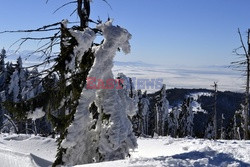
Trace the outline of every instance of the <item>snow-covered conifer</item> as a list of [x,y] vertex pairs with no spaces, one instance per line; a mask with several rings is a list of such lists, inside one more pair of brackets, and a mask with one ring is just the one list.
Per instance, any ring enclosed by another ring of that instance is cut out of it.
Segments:
[[204,138],[207,139],[214,139],[215,135],[213,121],[211,118],[210,121],[209,121],[205,130],[205,133]]
[[6,56],[6,52],[3,48],[0,54],[0,127],[4,126],[3,125],[4,117],[4,108],[2,104],[2,103],[5,99],[5,95],[6,81],[6,75],[7,73],[5,65],[5,60],[4,60]]
[[233,119],[233,129],[232,134],[233,132],[232,138],[234,139],[241,140],[244,136],[243,137],[244,131],[244,117],[243,112],[244,114],[244,108],[245,106],[241,104],[240,107],[240,109],[235,112]]
[[166,122],[167,124],[167,119],[169,107],[169,103],[166,97],[166,85],[164,84],[161,89],[158,96],[156,98],[155,111],[156,111],[155,115],[156,114],[156,132],[158,135],[166,135],[166,131],[167,127]]
[[3,48],[0,54],[0,91],[3,91],[5,87],[6,83],[6,68],[5,64],[6,52]]
[[[74,120],[67,130],[67,137],[62,141],[61,146],[65,151],[63,152],[62,159],[64,165],[72,165],[111,160],[122,159],[129,154],[129,149],[132,149],[136,147],[136,140],[132,130],[132,126],[128,116],[133,116],[135,113],[136,107],[125,89],[102,89],[98,90],[85,87],[82,92],[76,112],[74,116]],[[131,37],[128,31],[118,26],[113,26],[111,21],[106,22],[106,23],[98,25],[98,29],[102,31],[104,38],[104,42],[95,48],[95,59],[94,64],[89,73],[88,78],[95,78],[105,81],[109,79],[114,79],[114,77],[111,70],[113,66],[113,59],[118,48],[120,48],[127,54],[130,50],[130,46],[128,41]],[[89,43],[88,40],[94,40],[95,34],[89,29],[85,29],[85,32],[71,32],[74,37],[78,40],[79,46],[75,50],[79,49],[78,53],[82,53],[86,52],[82,48],[88,49],[91,46],[85,47],[86,43]],[[97,107],[99,115],[97,120],[92,120],[88,109],[94,101]],[[84,42],[82,39],[86,33],[90,35]]]
[[182,110],[178,107],[175,107],[171,109],[169,113],[168,120],[168,135],[170,135],[172,137],[177,137],[178,134],[177,134],[179,130],[179,115],[181,111]]
[[2,73],[4,71],[5,67],[5,60],[4,60],[6,57],[6,51],[4,48],[1,50],[0,57],[0,73]]
[[187,97],[183,102],[181,106],[181,111],[179,117],[179,137],[192,136],[193,134],[193,121],[194,115],[192,109],[192,104],[193,101],[191,97]]
[[141,116],[141,132],[145,135],[149,135],[149,121],[150,107],[150,103],[146,93],[145,91],[144,94],[142,94],[139,92],[138,91],[138,96],[139,100],[138,105],[138,109]]
[[10,83],[8,89],[8,94],[11,95],[11,100],[12,98],[13,102],[18,102],[22,100],[22,94],[21,94],[23,89],[25,88],[28,75],[27,71],[23,68],[22,64],[22,60],[20,56],[17,60],[17,64],[14,72],[11,76]]
[[41,81],[40,83],[41,79],[39,76],[39,73],[37,68],[35,67],[30,71],[28,71],[28,77],[26,81],[25,87],[23,88],[21,93],[22,99],[28,100],[29,99],[30,99],[43,92],[43,87]]
[[192,109],[193,107],[193,100],[192,98],[188,98],[187,101],[188,106],[187,107],[187,113],[188,111],[187,116],[187,124],[186,129],[187,127],[186,131],[186,135],[189,136],[193,136],[193,130],[194,122],[193,124],[194,114]]

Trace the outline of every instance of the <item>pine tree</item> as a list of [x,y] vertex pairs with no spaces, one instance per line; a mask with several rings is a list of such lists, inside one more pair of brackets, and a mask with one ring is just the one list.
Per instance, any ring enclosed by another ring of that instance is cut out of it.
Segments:
[[[18,103],[22,101],[28,100],[29,99],[25,97],[27,92],[25,92],[25,87],[30,83],[26,81],[28,81],[28,71],[23,67],[22,63],[22,59],[20,56],[17,60],[17,63],[14,69],[15,69],[13,73],[10,77],[10,81],[8,86],[8,90],[7,101],[4,103],[11,105],[10,103],[15,102],[13,103]],[[6,105],[7,110],[11,115],[13,120],[18,122],[18,128],[19,132],[23,132],[25,130],[27,134],[28,133],[27,128],[28,128],[27,123],[27,119],[24,117],[27,115],[27,111],[18,110],[12,109]]]
[[137,91],[136,100],[138,104],[138,110],[137,110],[135,115],[131,119],[133,127],[133,130],[136,136],[142,136],[149,135],[149,125],[150,105],[149,100],[147,96],[147,92],[146,90],[143,94],[141,90],[139,90]]
[[145,135],[149,135],[149,116],[150,112],[149,107],[150,107],[150,103],[147,96],[147,93],[146,90],[143,94],[139,93],[138,92],[139,100],[138,106],[139,110],[139,113],[141,113],[142,119],[142,127],[141,132]]
[[178,136],[181,137],[189,136],[193,136],[193,121],[194,115],[192,109],[192,99],[191,97],[187,97],[183,102],[181,106],[181,109],[179,117],[179,132]]
[[240,109],[235,112],[233,119],[233,127],[232,134],[233,132],[232,138],[234,139],[241,140],[244,136],[243,137],[244,131],[244,108],[245,106],[241,104],[240,107]]
[[28,75],[27,71],[23,68],[22,64],[22,60],[20,56],[17,60],[17,64],[14,72],[11,76],[10,85],[9,84],[8,94],[12,96],[12,100],[15,102],[19,102],[23,100],[27,100],[22,97],[22,92],[26,85],[26,80],[27,82]]
[[193,136],[193,130],[194,122],[193,124],[194,114],[192,109],[192,105],[193,99],[189,97],[187,100],[187,105],[188,103],[187,109],[187,113],[188,111],[187,116],[187,124],[186,128],[187,126],[186,132],[186,136]]
[[27,71],[28,78],[27,78],[25,86],[22,90],[21,94],[23,99],[28,100],[35,97],[37,95],[43,92],[44,91],[43,86],[41,82],[41,78],[39,76],[39,72],[37,68],[35,66],[31,71]]
[[[88,89],[84,88],[79,102],[79,106],[75,114],[75,119],[71,125],[67,130],[67,135],[61,146],[65,151],[62,155],[63,164],[70,165],[104,161],[109,160],[113,160],[125,158],[129,152],[129,148],[133,149],[136,145],[136,141],[132,131],[132,126],[128,116],[133,116],[137,107],[134,105],[133,100],[127,94],[127,89],[101,89],[97,91],[96,89]],[[111,69],[113,65],[113,58],[118,47],[120,47],[127,54],[129,50],[128,40],[132,37],[124,28],[113,26],[111,21],[98,26],[104,35],[104,42],[97,49],[95,53],[95,62],[88,76],[90,78],[100,78],[105,80],[114,78]],[[94,101],[97,107],[99,115],[97,120],[92,120],[89,111],[89,107]],[[117,32],[111,34],[109,32]],[[80,150],[82,154],[78,154]],[[104,65],[104,60],[106,65]]]
[[168,123],[168,135],[170,135],[172,137],[177,137],[179,136],[178,131],[179,133],[179,115],[181,111],[179,107],[175,107],[169,112]]
[[214,124],[214,120],[211,118],[210,118],[207,124],[207,126],[205,130],[205,134],[204,137],[206,139],[214,139],[215,137],[215,133],[214,129],[215,131]]
[[131,120],[133,128],[133,130],[135,134],[135,135],[139,137],[139,136],[144,135],[143,132],[144,132],[143,121],[144,121],[142,115],[143,109],[143,105],[141,99],[142,101],[142,91],[140,90],[137,91],[138,103],[138,109],[136,113],[132,118]]
[[169,103],[166,97],[166,85],[164,84],[161,89],[157,98],[156,99],[155,109],[156,119],[156,132],[158,135],[162,135],[162,136],[166,135],[167,131],[167,125],[166,125],[168,117]]

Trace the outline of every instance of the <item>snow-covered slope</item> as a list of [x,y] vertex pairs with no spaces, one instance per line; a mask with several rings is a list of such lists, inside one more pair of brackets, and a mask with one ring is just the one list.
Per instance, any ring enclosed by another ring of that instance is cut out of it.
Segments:
[[155,166],[159,167],[164,166],[168,167],[171,166],[175,167],[178,166],[230,166],[234,167],[237,166],[245,167],[243,166],[250,166],[250,141],[224,141],[222,140],[214,141],[199,139],[175,139],[168,137],[157,138],[151,139],[140,138],[138,141],[139,148],[133,152],[130,159],[118,161],[110,162],[106,162],[97,164],[87,165],[82,165],[78,167],[92,167],[119,167],[135,166],[137,167],[146,166],[148,167]]
[[[124,160],[82,165],[78,165],[78,167],[125,167],[129,166],[134,167],[145,167],[180,166],[217,166],[246,167],[250,166],[250,141],[238,141],[234,140],[230,141],[222,140],[213,141],[201,139],[183,138],[185,139],[175,139],[168,137],[160,137],[158,138],[139,138],[138,143],[139,147],[131,153],[131,157]],[[18,135],[8,135],[0,134],[0,166],[9,167],[26,167],[41,166],[43,167],[51,165],[54,160],[56,152],[56,144],[54,139],[36,136]]]
[[54,160],[55,158],[57,145],[54,139],[49,138],[45,138],[37,136],[29,135],[19,135],[15,134],[11,135],[4,134],[0,134],[0,166],[7,167],[23,167],[46,166],[50,166]]

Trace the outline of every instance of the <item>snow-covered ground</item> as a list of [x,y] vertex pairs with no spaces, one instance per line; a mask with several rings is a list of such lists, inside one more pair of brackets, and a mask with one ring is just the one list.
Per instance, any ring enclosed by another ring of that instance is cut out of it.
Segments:
[[3,167],[26,167],[43,166],[41,167],[49,166],[51,165],[55,158],[57,145],[54,139],[41,137],[32,135],[33,136],[27,135],[19,135],[15,134],[11,135],[4,134],[0,134],[0,166]]
[[[139,138],[138,143],[139,147],[131,153],[131,157],[124,160],[82,165],[77,166],[80,167],[128,167],[126,166],[136,167],[167,166],[165,167],[172,166],[210,166],[245,167],[250,166],[250,141],[238,141],[234,140],[230,141],[222,140],[213,141],[209,140],[188,138],[180,139],[174,139],[170,137],[161,137],[157,138]],[[36,136],[22,135],[15,135],[0,134],[0,166],[7,167],[28,167],[41,166],[43,167],[50,166],[54,160],[56,153],[56,144],[54,139]]]

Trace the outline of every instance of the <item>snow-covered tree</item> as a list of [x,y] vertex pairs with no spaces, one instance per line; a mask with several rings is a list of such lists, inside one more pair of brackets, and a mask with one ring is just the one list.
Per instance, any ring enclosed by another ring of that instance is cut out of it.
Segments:
[[24,69],[22,65],[22,60],[20,56],[17,60],[17,64],[14,72],[11,76],[10,85],[9,83],[8,93],[11,97],[14,102],[18,102],[22,100],[22,90],[25,88],[27,79],[28,78],[28,74],[26,70]]
[[35,67],[30,71],[28,71],[28,77],[26,81],[25,87],[23,88],[21,93],[22,99],[28,100],[29,99],[30,99],[43,92],[43,87],[41,82],[41,78],[39,76],[39,72],[37,68]]
[[6,81],[6,73],[5,60],[4,60],[6,57],[6,52],[3,48],[0,54],[0,127],[2,127],[4,119],[4,111],[5,113],[2,103],[5,99],[5,95]]
[[[122,159],[129,154],[129,149],[132,149],[136,147],[136,140],[132,130],[132,126],[128,116],[133,116],[135,113],[136,107],[133,102],[133,99],[129,97],[125,89],[102,89],[98,90],[94,89],[88,89],[85,87],[82,92],[78,107],[74,116],[74,120],[67,130],[67,135],[60,145],[65,150],[62,154],[62,161],[64,165],[72,165],[111,160]],[[128,41],[132,36],[124,29],[118,26],[113,26],[111,21],[106,22],[106,23],[98,25],[97,28],[103,33],[104,41],[101,45],[96,47],[94,55],[95,55],[95,59],[94,64],[89,73],[88,78],[97,78],[106,81],[114,78],[111,70],[113,66],[113,59],[118,48],[121,48],[125,53],[129,53],[130,47]],[[83,33],[77,31],[71,34],[76,37],[80,45],[74,49],[89,48],[83,45],[90,42],[82,41],[83,37],[77,38],[80,34],[85,35],[85,33],[92,34],[92,38],[88,38],[88,40],[93,40],[95,36],[93,31],[92,33],[90,29],[86,29]],[[97,107],[99,115],[97,120],[92,120],[88,109],[94,101]],[[82,54],[85,50],[81,50]]]
[[6,53],[5,49],[2,49],[1,53],[0,54],[0,92],[4,90],[5,89],[6,81],[6,70],[7,72],[5,64]]
[[4,60],[6,57],[6,50],[4,48],[1,50],[0,57],[0,72],[3,72],[5,68],[5,60]]
[[146,93],[145,91],[142,95],[141,91],[139,91],[138,93],[139,103],[138,101],[138,106],[139,112],[141,116],[141,124],[140,122],[141,126],[138,126],[142,128],[141,129],[140,131],[145,135],[149,135],[149,121],[150,107],[150,103]]
[[189,136],[193,136],[193,120],[194,116],[192,108],[192,104],[193,100],[191,97],[187,97],[183,102],[181,106],[181,110],[179,116],[179,132],[178,136],[181,137]]
[[[6,81],[5,79],[6,85],[5,83],[6,96],[8,96],[8,91],[9,87],[8,89],[10,83],[11,77],[15,70],[15,67],[13,63],[11,62],[7,62],[6,65]],[[6,99],[10,99],[8,98],[6,97]]]
[[233,119],[233,126],[231,132],[231,138],[234,139],[241,140],[244,136],[243,137],[244,131],[244,117],[243,112],[244,114],[244,108],[245,106],[241,104],[240,107],[240,109],[235,112]]
[[168,135],[170,135],[172,137],[178,137],[179,133],[178,135],[179,127],[179,115],[181,111],[182,110],[178,107],[173,107],[172,110],[170,110],[168,118]]
[[124,90],[125,89],[127,92],[128,96],[134,99],[136,104],[137,101],[138,103],[137,91],[135,89],[134,84],[132,80],[132,78],[128,77],[124,74],[122,73],[118,73],[117,80],[118,78],[118,81],[122,82],[120,83]]
[[[29,125],[28,125],[30,121],[28,120],[27,115],[30,109],[35,109],[37,104],[37,102],[33,102],[28,105],[23,105],[22,103],[23,101],[27,101],[41,93],[42,93],[43,89],[41,81],[38,70],[35,68],[30,71],[28,71],[22,64],[22,60],[20,56],[17,60],[17,63],[14,68],[14,71],[10,77],[9,85],[8,86],[6,92],[7,90],[6,100],[4,103],[6,107],[8,112],[12,118],[12,119],[18,123],[18,130],[23,133],[25,128],[26,133],[29,133]],[[15,108],[13,103],[17,103]],[[38,130],[34,130],[35,133]]]
[[193,130],[194,122],[193,124],[194,114],[192,109],[193,107],[193,100],[192,98],[188,98],[187,101],[188,106],[187,107],[187,113],[188,111],[187,116],[187,124],[186,129],[187,127],[186,131],[186,135],[189,136],[193,136]]
[[140,90],[137,91],[138,104],[138,109],[136,113],[132,118],[133,129],[135,133],[136,136],[141,136],[149,135],[149,122],[150,108],[150,104],[149,100],[147,96],[147,92],[145,91],[142,95],[142,91]]
[[207,124],[207,126],[205,130],[205,133],[204,138],[207,139],[214,139],[215,137],[214,124],[212,123],[214,123],[213,119],[210,119]]
[[[127,95],[134,100],[133,100],[135,105],[138,105],[138,110],[137,108],[136,113],[131,119],[130,117],[133,126],[133,130],[135,134],[135,135],[139,136],[141,135],[145,135],[144,130],[144,126],[143,122],[147,120],[144,119],[142,108],[143,108],[143,105],[140,103],[146,99],[142,98],[143,94],[142,96],[141,90],[136,91],[134,85],[131,78],[129,77],[128,77],[122,73],[118,73],[118,74],[117,78],[121,85],[123,89],[124,89],[127,91]],[[144,96],[146,96],[146,94],[148,93],[144,92]]]
[[235,139],[241,140],[242,138],[241,137],[240,128],[242,127],[238,126],[237,125],[237,119],[235,115],[234,118],[234,130],[233,128],[234,132],[234,139]]
[[166,126],[167,121],[168,117],[167,119],[169,108],[169,103],[166,97],[166,85],[164,84],[156,98],[155,109],[156,118],[155,116],[156,123],[155,125],[156,133],[159,135],[166,135],[167,125]]

